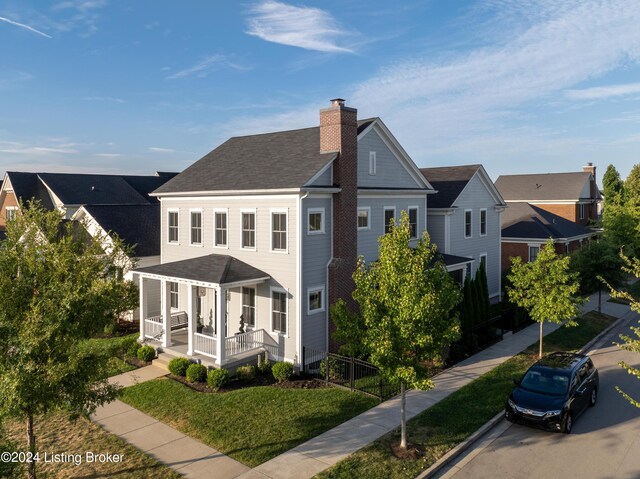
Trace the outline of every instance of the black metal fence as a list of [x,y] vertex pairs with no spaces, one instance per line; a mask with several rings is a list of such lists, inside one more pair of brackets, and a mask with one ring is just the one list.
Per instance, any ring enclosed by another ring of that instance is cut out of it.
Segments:
[[454,364],[502,340],[506,330],[503,316],[497,316],[486,321],[477,324],[467,329],[462,331],[461,338],[451,345],[447,359],[447,364]]
[[343,356],[338,354],[315,350],[304,347],[303,352],[303,374],[354,391],[359,391],[378,398],[383,401],[399,394],[400,390],[399,385],[393,384],[386,380],[381,376],[377,367],[368,362],[351,357]]

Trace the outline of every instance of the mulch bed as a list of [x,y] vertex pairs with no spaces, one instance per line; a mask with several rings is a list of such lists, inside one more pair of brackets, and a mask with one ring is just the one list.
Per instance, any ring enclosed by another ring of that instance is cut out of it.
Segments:
[[424,457],[426,453],[425,449],[421,446],[416,444],[408,443],[406,449],[400,448],[400,443],[398,442],[390,445],[391,452],[396,458],[404,460],[416,460]]
[[217,391],[211,388],[205,383],[189,383],[186,378],[169,374],[167,377],[181,383],[194,390],[205,393],[222,393],[250,387],[263,386],[272,386],[287,389],[310,389],[327,388],[332,386],[322,381],[315,379],[310,379],[299,377],[294,377],[289,381],[277,383],[272,375],[259,375],[250,381],[242,381],[233,379],[228,383]]

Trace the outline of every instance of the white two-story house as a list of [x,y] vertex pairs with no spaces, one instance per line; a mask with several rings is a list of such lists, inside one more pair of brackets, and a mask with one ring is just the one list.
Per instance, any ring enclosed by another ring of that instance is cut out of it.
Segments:
[[156,340],[164,347],[223,366],[257,349],[266,349],[273,358],[301,364],[304,347],[323,351],[331,348],[329,306],[342,297],[350,303],[353,286],[352,277],[358,254],[370,262],[377,259],[379,236],[384,234],[391,218],[398,218],[402,209],[408,211],[415,240],[427,227],[427,199],[435,191],[380,119],[358,120],[356,111],[337,98],[330,107],[320,111],[320,127],[231,138],[154,192],[161,205],[161,264],[136,270],[140,283],[141,339]]

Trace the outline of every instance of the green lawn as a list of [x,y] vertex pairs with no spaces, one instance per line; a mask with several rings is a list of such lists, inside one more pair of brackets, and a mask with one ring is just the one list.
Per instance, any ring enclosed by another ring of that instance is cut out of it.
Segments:
[[[464,440],[490,419],[503,409],[506,397],[513,387],[512,378],[521,376],[524,372],[537,358],[538,345],[536,344],[446,398],[408,422],[408,441],[422,445],[426,451],[426,456],[416,461],[402,461],[395,458],[390,452],[390,444],[399,441],[399,430],[393,431],[330,468],[315,477],[324,479],[333,478],[387,479],[392,478],[412,478],[431,465],[448,451]],[[564,327],[545,337],[542,343],[545,353],[561,350],[578,350],[591,339],[613,322],[616,318],[596,313],[589,313],[578,320],[578,327]]]
[[124,389],[120,399],[138,409],[162,421],[249,466],[254,467],[342,423],[379,403],[377,399],[358,393],[352,393],[339,388],[297,389],[286,389],[273,386],[252,387],[221,393],[201,393],[170,379],[163,378]]
[[108,358],[107,371],[107,376],[111,377],[116,375],[136,369],[136,366],[131,365],[121,358],[125,356],[129,346],[137,341],[138,333],[124,336],[105,338],[96,338],[90,339],[85,342],[85,347],[89,349],[93,352],[98,352]]

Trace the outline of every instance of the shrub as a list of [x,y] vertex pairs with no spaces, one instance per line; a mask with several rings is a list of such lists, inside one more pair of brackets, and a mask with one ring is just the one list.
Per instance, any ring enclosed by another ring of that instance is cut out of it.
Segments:
[[126,339],[123,343],[122,347],[123,351],[123,356],[126,358],[137,357],[137,353],[141,346],[141,344],[137,341],[137,337],[131,337]]
[[144,345],[139,348],[137,352],[137,357],[142,361],[149,362],[153,360],[156,356],[156,353],[155,348],[149,345]]
[[264,359],[257,367],[258,371],[261,374],[267,374],[271,373],[272,367],[272,365],[268,359]]
[[205,382],[207,379],[207,369],[204,365],[200,364],[192,363],[187,367],[186,372],[186,378],[187,382]]
[[171,373],[177,376],[186,377],[186,372],[191,363],[187,358],[182,357],[178,357],[171,360],[168,365],[168,368]]
[[293,364],[286,362],[280,362],[282,363],[277,363],[273,366],[272,371],[274,378],[279,382],[283,382],[289,380],[293,374]]
[[244,381],[250,381],[254,379],[256,375],[256,367],[251,365],[246,365],[237,368],[236,372],[236,376],[239,380]]
[[213,369],[208,372],[207,379],[207,385],[216,390],[223,386],[228,382],[229,378],[229,370],[222,368],[220,369]]

